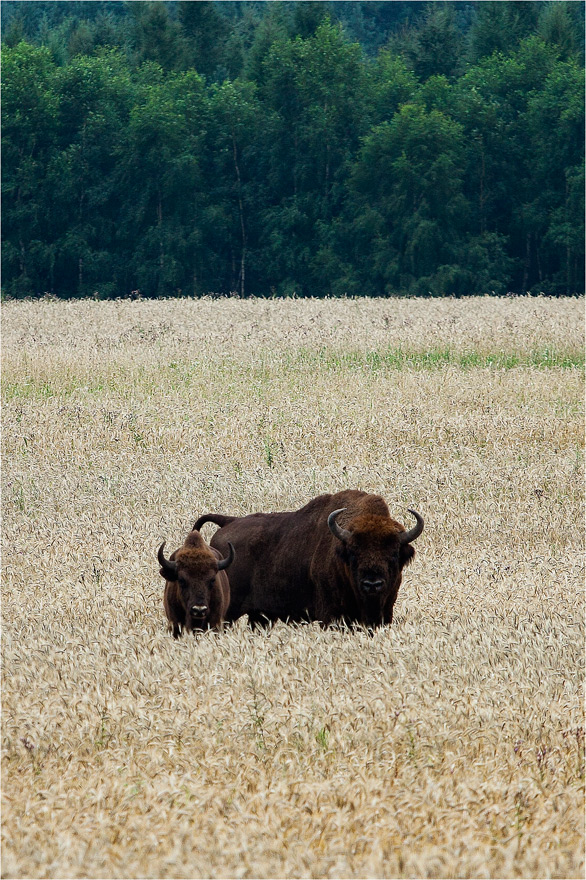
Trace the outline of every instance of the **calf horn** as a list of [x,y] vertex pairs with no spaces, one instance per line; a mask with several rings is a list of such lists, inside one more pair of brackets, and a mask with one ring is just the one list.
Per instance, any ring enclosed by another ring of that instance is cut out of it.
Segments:
[[221,571],[227,568],[231,565],[235,558],[235,551],[232,543],[228,542],[229,549],[229,553],[227,557],[218,561],[218,571]]
[[406,544],[415,540],[422,533],[424,526],[424,520],[417,512],[411,509],[408,509],[411,514],[417,519],[417,525],[412,528],[411,530],[400,533],[398,537],[401,544]]
[[166,542],[164,541],[159,548],[157,555],[158,560],[161,566],[162,572],[168,579],[176,579],[177,575],[178,567],[176,562],[166,559],[163,552]]
[[337,516],[347,508],[342,508],[333,511],[329,514],[327,522],[328,526],[335,537],[344,542],[349,540],[351,536],[351,532],[350,531],[339,526],[336,521]]

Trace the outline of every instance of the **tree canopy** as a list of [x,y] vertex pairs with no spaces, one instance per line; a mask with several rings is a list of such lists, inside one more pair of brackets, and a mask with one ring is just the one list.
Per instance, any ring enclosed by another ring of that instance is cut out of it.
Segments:
[[111,297],[221,294],[256,295],[457,295],[533,291],[562,296],[584,291],[584,4],[569,2],[299,2],[6,2],[2,4],[3,294],[8,296]]

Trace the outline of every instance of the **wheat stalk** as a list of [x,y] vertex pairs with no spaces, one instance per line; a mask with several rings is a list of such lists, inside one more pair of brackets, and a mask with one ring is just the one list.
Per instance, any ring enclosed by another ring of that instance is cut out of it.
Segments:
[[[12,302],[3,304],[3,578],[2,595],[3,877],[580,877],[584,871],[583,556],[583,299],[476,298],[455,300]],[[224,632],[175,641],[167,634],[155,550],[164,538],[174,550],[199,513],[295,509],[316,494],[347,487],[383,493],[395,517],[410,522],[406,507],[415,506],[427,519],[415,562],[405,575],[392,626],[373,633],[281,624],[253,633],[242,620]]]

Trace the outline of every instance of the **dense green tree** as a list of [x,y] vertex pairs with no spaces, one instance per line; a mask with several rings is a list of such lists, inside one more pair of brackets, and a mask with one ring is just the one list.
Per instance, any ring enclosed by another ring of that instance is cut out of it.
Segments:
[[329,17],[328,10],[328,3],[317,0],[298,0],[294,5],[294,13],[291,31],[291,36],[299,36],[304,39],[313,36],[319,26]]
[[[470,68],[458,84],[454,114],[465,126],[469,134],[467,157],[467,194],[474,209],[472,225],[481,232],[498,232],[505,237],[514,268],[509,282],[514,289],[556,289],[551,279],[559,270],[550,248],[549,263],[545,252],[546,232],[555,211],[560,211],[562,204],[575,205],[572,186],[567,181],[567,174],[573,180],[583,160],[583,115],[576,108],[583,105],[583,89],[577,67],[557,60],[557,50],[536,36],[521,42],[517,50],[507,55],[496,53]],[[578,208],[572,215],[578,237],[582,236],[583,224]],[[577,252],[572,244],[570,264],[574,266]]]
[[217,9],[215,4],[206,0],[198,0],[198,2],[183,2],[178,4],[178,15],[187,48],[187,58],[189,66],[193,66],[198,72],[210,79],[222,79],[224,74],[234,77],[239,73],[242,65],[242,56],[236,41],[232,41],[228,52],[229,22]]
[[534,32],[537,26],[540,8],[543,4],[534,0],[484,0],[474,5],[474,15],[468,36],[470,59],[474,61],[492,55],[495,51],[506,52],[512,51],[519,45],[520,41]]
[[194,71],[164,76],[159,67],[144,70],[136,101],[130,112],[124,152],[119,168],[119,187],[126,193],[119,220],[119,233],[124,249],[133,253],[127,271],[126,282],[150,296],[181,291],[192,294],[200,293],[199,278],[201,258],[201,206],[204,200],[204,185],[201,179],[200,163],[207,122],[207,105],[203,81]]
[[121,48],[125,42],[124,29],[120,27],[114,14],[105,10],[90,21],[83,19],[74,22],[68,30],[67,39],[67,57],[71,59],[78,55],[91,55],[102,48]]
[[259,22],[255,30],[253,39],[248,51],[244,67],[244,77],[255,82],[260,86],[264,84],[266,73],[265,62],[271,50],[273,44],[285,41],[289,38],[290,24],[290,14],[287,8],[287,4],[278,0],[274,0],[268,5],[268,11]]
[[210,274],[209,283],[213,284],[213,279],[221,279],[220,288],[245,296],[250,290],[251,261],[253,285],[260,280],[256,271],[254,249],[258,234],[254,219],[261,193],[255,180],[255,170],[258,159],[256,153],[263,121],[263,111],[258,99],[254,84],[236,80],[226,82],[212,90],[210,101],[210,128],[207,136],[214,148],[208,152],[211,159],[209,171],[214,184],[209,194],[209,206],[207,212],[209,233],[206,239],[210,251],[218,255],[220,264],[209,268]]
[[53,290],[54,251],[49,219],[43,208],[51,202],[51,194],[47,178],[47,167],[58,137],[59,94],[55,87],[55,68],[48,49],[37,48],[21,42],[13,48],[6,48],[3,53],[2,128],[2,184],[3,240],[2,249],[3,283],[7,292],[16,296]]
[[370,87],[365,97],[370,97],[372,123],[377,124],[383,121],[390,120],[397,111],[400,105],[411,100],[417,88],[417,79],[413,73],[407,66],[404,59],[389,49],[382,49],[370,68]]
[[559,295],[584,289],[584,143],[583,2],[383,3],[231,2],[24,2],[3,4],[3,101],[2,106],[3,290],[7,295],[114,296],[137,290],[147,296],[236,292],[239,296],[281,294],[464,294],[491,291],[542,291]]
[[584,3],[574,2],[565,2],[565,0],[556,0],[556,2],[542,3],[538,23],[538,33],[546,43],[556,47],[561,59],[568,60],[584,61]]
[[180,25],[170,14],[168,4],[159,2],[155,0],[135,0],[127,4],[132,21],[132,31],[135,55],[138,62],[152,61],[158,64],[165,70],[178,70],[184,67],[186,59],[187,49]]
[[124,152],[126,123],[134,97],[134,91],[123,58],[115,52],[106,52],[98,57],[76,56],[68,66],[57,70],[55,84],[60,96],[59,141],[48,165],[48,182],[54,193],[47,215],[52,219],[55,253],[55,272],[68,287],[78,295],[92,294],[99,288],[102,296],[116,292],[117,260],[117,217],[120,206],[118,179],[119,156]]
[[381,48],[388,44],[389,40],[396,35],[398,45],[404,45],[407,35],[425,13],[427,4],[418,0],[394,0],[390,3],[385,0],[369,0],[363,3],[332,0],[328,4],[329,13],[341,22],[350,41],[359,42],[367,56],[374,57]]
[[444,294],[461,292],[460,266],[463,235],[468,219],[468,204],[462,193],[462,173],[465,142],[462,126],[437,110],[428,111],[419,104],[404,104],[391,121],[377,125],[366,138],[352,169],[350,181],[352,225],[356,243],[355,260],[364,284],[376,295],[400,292]]
[[441,75],[454,78],[461,70],[464,53],[464,36],[457,23],[454,3],[434,3],[427,6],[424,19],[413,35],[409,55],[415,72],[420,79],[424,80],[433,75]]
[[275,41],[265,62],[265,80],[260,91],[269,111],[266,133],[271,145],[266,177],[272,197],[264,213],[266,271],[278,292],[309,292],[314,278],[312,266],[314,255],[320,248],[320,229],[331,220],[340,203],[343,170],[357,148],[360,136],[365,129],[364,96],[367,84],[360,46],[346,43],[340,28],[326,19],[311,38]]
[[526,188],[526,201],[520,206],[528,243],[528,256],[524,268],[523,289],[538,280],[539,288],[567,294],[584,286],[584,241],[583,228],[584,206],[584,171],[583,154],[584,132],[584,74],[574,62],[560,62],[553,66],[541,89],[533,91],[529,97],[525,119],[531,139],[530,164],[531,185]]

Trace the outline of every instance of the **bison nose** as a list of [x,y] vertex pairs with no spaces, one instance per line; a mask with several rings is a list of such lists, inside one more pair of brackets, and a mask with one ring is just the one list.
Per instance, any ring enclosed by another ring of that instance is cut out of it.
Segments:
[[369,579],[370,578],[365,578],[361,580],[361,588],[364,593],[369,594],[376,594],[381,592],[383,588],[384,584],[383,580],[379,578],[375,578]]
[[193,605],[190,610],[191,616],[194,618],[202,618],[206,616],[208,609],[207,605]]

